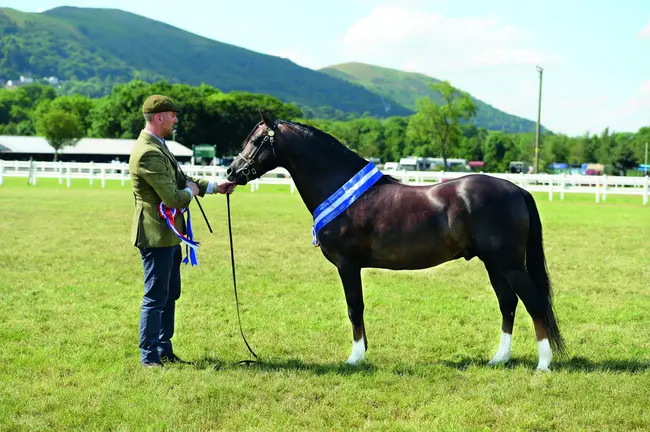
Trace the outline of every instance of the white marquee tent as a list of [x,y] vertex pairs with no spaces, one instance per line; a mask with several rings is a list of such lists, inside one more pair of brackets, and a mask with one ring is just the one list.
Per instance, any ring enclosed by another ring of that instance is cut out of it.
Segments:
[[[128,158],[136,141],[135,139],[114,139],[92,138],[81,138],[74,147],[65,147],[58,153],[62,155],[91,157],[96,155],[104,158],[114,156],[123,158]],[[10,159],[13,153],[17,156],[42,155],[54,155],[54,150],[44,137],[28,136],[14,136],[0,135],[0,153],[3,159]],[[185,158],[191,158],[193,154],[192,150],[174,141],[166,141],[169,148],[176,157]]]

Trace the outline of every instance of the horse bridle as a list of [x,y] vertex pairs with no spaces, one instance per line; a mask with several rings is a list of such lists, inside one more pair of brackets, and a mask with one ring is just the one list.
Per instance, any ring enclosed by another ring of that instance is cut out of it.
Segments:
[[244,163],[241,168],[237,170],[237,173],[241,173],[245,176],[247,180],[250,180],[250,174],[255,175],[257,174],[257,170],[255,167],[257,164],[256,157],[259,152],[267,141],[271,147],[274,157],[277,157],[275,152],[274,141],[275,132],[273,128],[269,128],[266,133],[260,144],[255,149],[252,154],[248,157],[245,156],[240,152],[234,160],[241,159],[245,162]]

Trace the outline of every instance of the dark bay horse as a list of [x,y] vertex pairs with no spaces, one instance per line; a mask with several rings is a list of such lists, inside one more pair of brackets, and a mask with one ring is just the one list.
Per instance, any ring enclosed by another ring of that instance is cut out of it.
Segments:
[[[533,320],[538,344],[538,370],[549,370],[553,350],[562,351],[564,346],[552,306],[552,295],[543,248],[541,220],[531,193],[508,181],[483,174],[470,175],[435,185],[419,186],[405,185],[393,177],[379,173],[379,178],[348,207],[317,231],[316,238],[323,254],[337,269],[344,288],[353,335],[352,351],[346,363],[356,364],[363,359],[368,346],[363,317],[364,305],[362,290],[361,269],[370,267],[398,270],[430,268],[451,260],[479,258],[484,264],[497,297],[502,315],[501,334],[497,352],[488,364],[504,363],[510,358],[512,333],[516,307],[520,298]],[[251,132],[245,141],[241,152],[227,169],[227,178],[242,186],[279,166],[288,170],[305,205],[312,215],[328,198],[370,163],[329,135],[316,128],[296,123],[274,119],[261,112],[262,120]]]

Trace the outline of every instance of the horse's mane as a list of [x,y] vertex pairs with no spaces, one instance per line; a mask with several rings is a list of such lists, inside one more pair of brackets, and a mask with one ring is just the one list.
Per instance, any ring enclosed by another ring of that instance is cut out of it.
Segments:
[[[276,120],[276,124],[282,124],[290,126],[294,132],[297,130],[303,134],[302,138],[313,138],[331,140],[341,145],[345,149],[351,152],[356,153],[333,136],[313,126],[297,122],[282,120]],[[399,179],[387,174],[383,174],[383,179],[389,183],[402,183]]]
[[315,138],[322,138],[334,140],[340,143],[340,141],[331,135],[313,126],[297,122],[290,121],[284,120],[276,120],[277,124],[282,124],[290,126],[295,129],[297,129],[305,135]]
[[[292,131],[297,134],[299,133],[301,139],[310,138],[320,138],[331,139],[344,146],[344,145],[334,137],[314,127],[301,123],[275,119],[275,125],[281,125],[279,124],[290,126]],[[259,122],[249,133],[242,143],[242,150],[248,142],[259,126],[263,124],[263,122]]]

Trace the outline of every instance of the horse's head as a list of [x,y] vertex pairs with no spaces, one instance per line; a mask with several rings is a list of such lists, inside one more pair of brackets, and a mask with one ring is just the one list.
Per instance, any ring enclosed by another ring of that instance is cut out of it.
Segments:
[[276,145],[278,132],[279,132],[274,119],[264,113],[260,112],[262,121],[255,126],[248,136],[239,155],[234,159],[227,169],[227,179],[240,185],[244,185],[278,166],[278,160],[276,154]]

